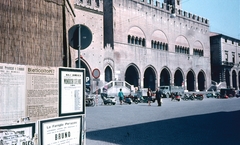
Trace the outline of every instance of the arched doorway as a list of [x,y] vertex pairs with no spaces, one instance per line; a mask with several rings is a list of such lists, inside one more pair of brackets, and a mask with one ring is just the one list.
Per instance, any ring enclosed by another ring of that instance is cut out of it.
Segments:
[[151,90],[155,90],[156,86],[155,84],[156,76],[153,69],[149,67],[149,68],[146,69],[144,73],[144,86],[142,87],[147,88],[151,88]]
[[187,74],[187,90],[190,91],[194,91],[195,90],[195,86],[194,83],[195,85],[195,80],[194,75],[192,71],[189,71]]
[[237,75],[235,70],[233,70],[232,73],[232,84],[234,89],[237,89]]
[[108,82],[112,81],[112,71],[110,67],[108,65],[105,70],[105,81]]
[[183,80],[183,75],[181,71],[179,70],[177,70],[174,75],[174,86],[182,86]]
[[204,91],[205,89],[205,77],[203,72],[201,72],[203,71],[199,72],[198,77],[198,90],[200,91]]
[[240,89],[240,72],[238,72],[238,85],[239,83],[238,89]]
[[[91,87],[91,73],[90,69],[86,63],[82,60],[81,61],[81,66],[80,64],[81,68],[85,68],[86,72],[85,70],[86,74],[86,92],[90,92],[92,88]],[[75,63],[76,67],[77,69],[79,65],[78,63],[80,62],[78,60],[75,62],[76,64]]]
[[170,75],[169,71],[165,68],[161,71],[160,78],[160,86],[169,86],[170,84]]
[[228,88],[230,88],[230,75],[229,70],[225,70],[225,79],[227,87]]
[[140,86],[139,83],[139,75],[137,70],[135,66],[132,65],[128,67],[125,74],[125,81],[132,85],[134,85],[134,87],[136,87]]

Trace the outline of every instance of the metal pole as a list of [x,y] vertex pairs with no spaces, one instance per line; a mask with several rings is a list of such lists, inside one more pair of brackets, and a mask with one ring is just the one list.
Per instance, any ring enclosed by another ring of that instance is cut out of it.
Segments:
[[78,68],[81,68],[81,63],[80,56],[81,42],[81,26],[79,23],[79,33],[78,37],[79,35],[79,40],[78,53],[78,61],[79,65],[78,63]]

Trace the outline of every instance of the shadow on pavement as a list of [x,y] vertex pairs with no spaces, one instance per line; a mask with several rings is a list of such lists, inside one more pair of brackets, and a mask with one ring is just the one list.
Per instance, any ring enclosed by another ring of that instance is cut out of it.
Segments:
[[171,119],[158,121],[147,123],[121,127],[95,131],[87,132],[86,136],[87,138],[87,144],[91,144],[91,140],[103,142],[111,144],[128,145],[184,145],[188,144],[195,145],[229,145],[240,144],[240,111],[236,111],[232,112],[223,112],[208,114],[192,116]]

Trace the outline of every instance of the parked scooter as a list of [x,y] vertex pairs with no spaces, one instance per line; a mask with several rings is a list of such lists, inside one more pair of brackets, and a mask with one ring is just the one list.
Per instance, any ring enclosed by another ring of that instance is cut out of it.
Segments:
[[171,101],[175,100],[180,101],[181,96],[180,98],[181,95],[178,93],[172,93],[171,96]]
[[195,100],[194,95],[190,94],[184,94],[184,95],[181,99],[186,101],[189,100],[194,100],[194,98]]
[[95,106],[95,98],[90,96],[91,95],[86,95],[86,106],[91,106],[91,107]]
[[203,95],[202,94],[198,94],[192,93],[194,94],[190,95],[190,99],[192,100],[196,100],[194,99],[199,100],[203,100]]
[[108,94],[104,93],[101,93],[101,97],[103,101],[104,105],[115,105],[116,104],[116,100],[115,97],[109,97]]
[[124,96],[123,102],[130,105],[130,103],[131,105],[133,101],[132,100],[130,96]]
[[133,103],[138,104],[140,101],[140,97],[136,96],[138,95],[132,95],[131,92],[128,96],[130,99],[131,97],[132,102],[135,102]]

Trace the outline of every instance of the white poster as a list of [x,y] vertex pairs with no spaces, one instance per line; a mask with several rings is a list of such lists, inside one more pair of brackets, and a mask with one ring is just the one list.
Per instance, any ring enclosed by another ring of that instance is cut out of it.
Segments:
[[40,138],[41,144],[46,145],[80,145],[81,143],[82,124],[82,120],[81,116],[76,116],[78,117],[61,118],[53,119],[48,120],[40,121]]
[[0,125],[16,123],[19,118],[25,117],[25,105],[26,85],[26,67],[21,65],[6,64],[0,63],[0,114]]
[[31,66],[27,66],[27,88],[26,101],[27,107],[26,105],[27,114],[30,118],[31,121],[35,121],[41,119],[47,118],[58,117],[58,72],[57,74],[58,69],[54,67],[47,67]]
[[71,69],[60,69],[60,77],[61,81],[60,86],[61,86],[60,90],[61,94],[60,99],[61,105],[61,110],[60,114],[74,113],[81,112],[79,113],[84,112],[84,97],[85,91],[84,93],[85,85],[85,75],[83,70]]

